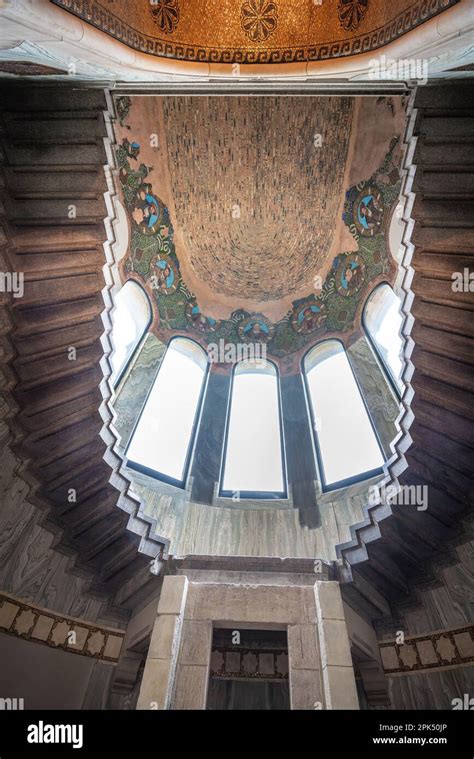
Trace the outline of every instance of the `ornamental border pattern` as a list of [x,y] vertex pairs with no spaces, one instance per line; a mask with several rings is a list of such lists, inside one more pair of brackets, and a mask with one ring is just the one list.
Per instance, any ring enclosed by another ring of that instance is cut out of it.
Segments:
[[[63,615],[43,608],[4,592],[0,592],[0,631],[27,640],[54,648],[115,664],[119,658],[125,634],[124,631],[99,625],[80,619]],[[76,632],[76,643],[68,643],[68,633]]]
[[[153,168],[139,162],[140,143],[125,136],[116,151],[118,174],[131,231],[128,253],[123,260],[123,278],[136,280],[147,292],[159,315],[155,317],[155,335],[162,339],[174,334],[191,333],[205,347],[225,339],[227,344],[265,342],[272,357],[279,359],[295,354],[322,334],[340,336],[357,328],[355,320],[360,303],[379,281],[393,281],[395,264],[387,250],[386,242],[388,225],[399,196],[400,183],[399,168],[392,162],[400,137],[392,138],[384,160],[371,177],[346,190],[342,219],[358,243],[358,252],[341,251],[335,258],[317,297],[314,292],[294,301],[286,316],[274,323],[261,314],[238,308],[226,319],[216,321],[202,313],[195,297],[182,278],[179,260],[175,250],[173,225],[167,208],[157,194],[149,176]],[[374,193],[373,221],[363,229],[354,220],[354,216],[366,190]],[[117,100],[117,114],[121,124],[128,129],[125,121],[131,105],[130,97]],[[390,178],[381,190],[376,181],[380,173]],[[133,216],[134,209],[140,209],[144,219],[138,224]],[[352,274],[351,280],[344,281],[348,267]],[[147,210],[143,206],[144,201],[138,196],[145,193]],[[255,323],[260,327],[258,333],[253,332]],[[155,219],[150,226],[146,220],[151,218]],[[155,208],[150,217],[148,209]]]
[[253,50],[213,47],[207,48],[164,40],[143,34],[124,22],[110,11],[103,8],[94,0],[51,0],[52,3],[73,14],[122,43],[137,51],[155,56],[187,61],[208,63],[273,64],[304,62],[333,59],[366,53],[377,49],[397,39],[447,9],[457,4],[460,0],[418,0],[408,9],[400,12],[396,17],[381,27],[361,35],[335,42],[327,42],[315,45],[273,49]]
[[385,675],[401,675],[415,673],[420,671],[435,670],[464,666],[474,664],[474,625],[467,625],[463,627],[436,631],[426,634],[406,637],[403,644],[394,641],[378,641]]

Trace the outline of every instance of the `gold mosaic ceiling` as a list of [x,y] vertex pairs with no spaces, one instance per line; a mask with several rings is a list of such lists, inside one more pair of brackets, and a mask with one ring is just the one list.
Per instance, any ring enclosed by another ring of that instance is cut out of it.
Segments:
[[51,0],[55,4],[76,15],[136,50],[154,55],[200,62],[243,63],[285,63],[343,57],[377,49],[401,36],[460,0],[205,0],[77,0]]

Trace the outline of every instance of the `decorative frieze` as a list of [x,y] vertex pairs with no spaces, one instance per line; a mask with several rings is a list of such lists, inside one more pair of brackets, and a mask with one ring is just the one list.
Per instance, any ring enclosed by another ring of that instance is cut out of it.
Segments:
[[405,637],[403,644],[396,641],[380,642],[379,646],[385,674],[390,675],[400,675],[413,673],[421,670],[444,669],[462,666],[474,663],[474,625],[455,629],[436,631],[425,635]]
[[66,617],[3,592],[0,595],[0,631],[37,643],[45,644],[53,648],[58,648],[70,652],[114,663],[118,660],[122,646],[125,632],[117,629],[102,626],[72,617]]
[[366,53],[384,47],[460,1],[454,0],[342,0],[326,3],[309,0],[247,0],[240,2],[229,0],[155,0],[151,3],[143,3],[137,0],[59,0],[51,0],[54,4],[78,17],[92,26],[137,51],[156,56],[197,62],[253,64],[291,63],[331,59]]

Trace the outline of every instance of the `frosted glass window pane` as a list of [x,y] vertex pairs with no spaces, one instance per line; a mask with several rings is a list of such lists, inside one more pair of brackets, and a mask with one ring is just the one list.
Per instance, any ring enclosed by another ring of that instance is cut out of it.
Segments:
[[194,427],[199,410],[199,403],[207,365],[206,353],[197,344],[184,338],[175,338],[169,345],[142,413],[127,450],[127,456],[130,461],[145,467],[174,480],[181,484],[184,480],[186,465]]
[[147,297],[139,285],[129,280],[123,286],[117,294],[115,300],[115,308],[112,314],[112,322],[111,341],[113,349],[110,359],[112,371],[110,381],[115,382],[140,341],[147,327],[151,317],[151,308]]
[[315,347],[306,357],[304,362],[308,388],[313,413],[318,444],[323,467],[325,484],[329,485],[382,467],[384,462],[383,456],[343,346],[335,341],[326,341]]
[[238,365],[234,374],[227,438],[226,456],[222,489],[231,492],[266,492],[284,495],[285,490],[282,456],[281,429],[278,390],[278,377],[274,366],[270,363],[246,361]]

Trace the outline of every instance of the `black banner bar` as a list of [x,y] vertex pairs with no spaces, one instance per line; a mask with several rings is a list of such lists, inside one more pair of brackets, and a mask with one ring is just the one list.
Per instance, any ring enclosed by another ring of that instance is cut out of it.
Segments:
[[187,750],[208,752],[212,755],[239,751],[254,756],[258,749],[267,757],[273,751],[280,756],[286,751],[301,751],[310,749],[310,756],[321,756],[322,751],[334,751],[338,757],[343,750],[362,757],[445,758],[470,759],[474,756],[473,721],[469,710],[404,712],[384,711],[315,711],[298,712],[203,711],[197,712],[175,711],[62,711],[0,711],[0,759],[20,759],[24,757],[45,756],[51,757],[86,756],[136,757],[169,754],[180,756]]

